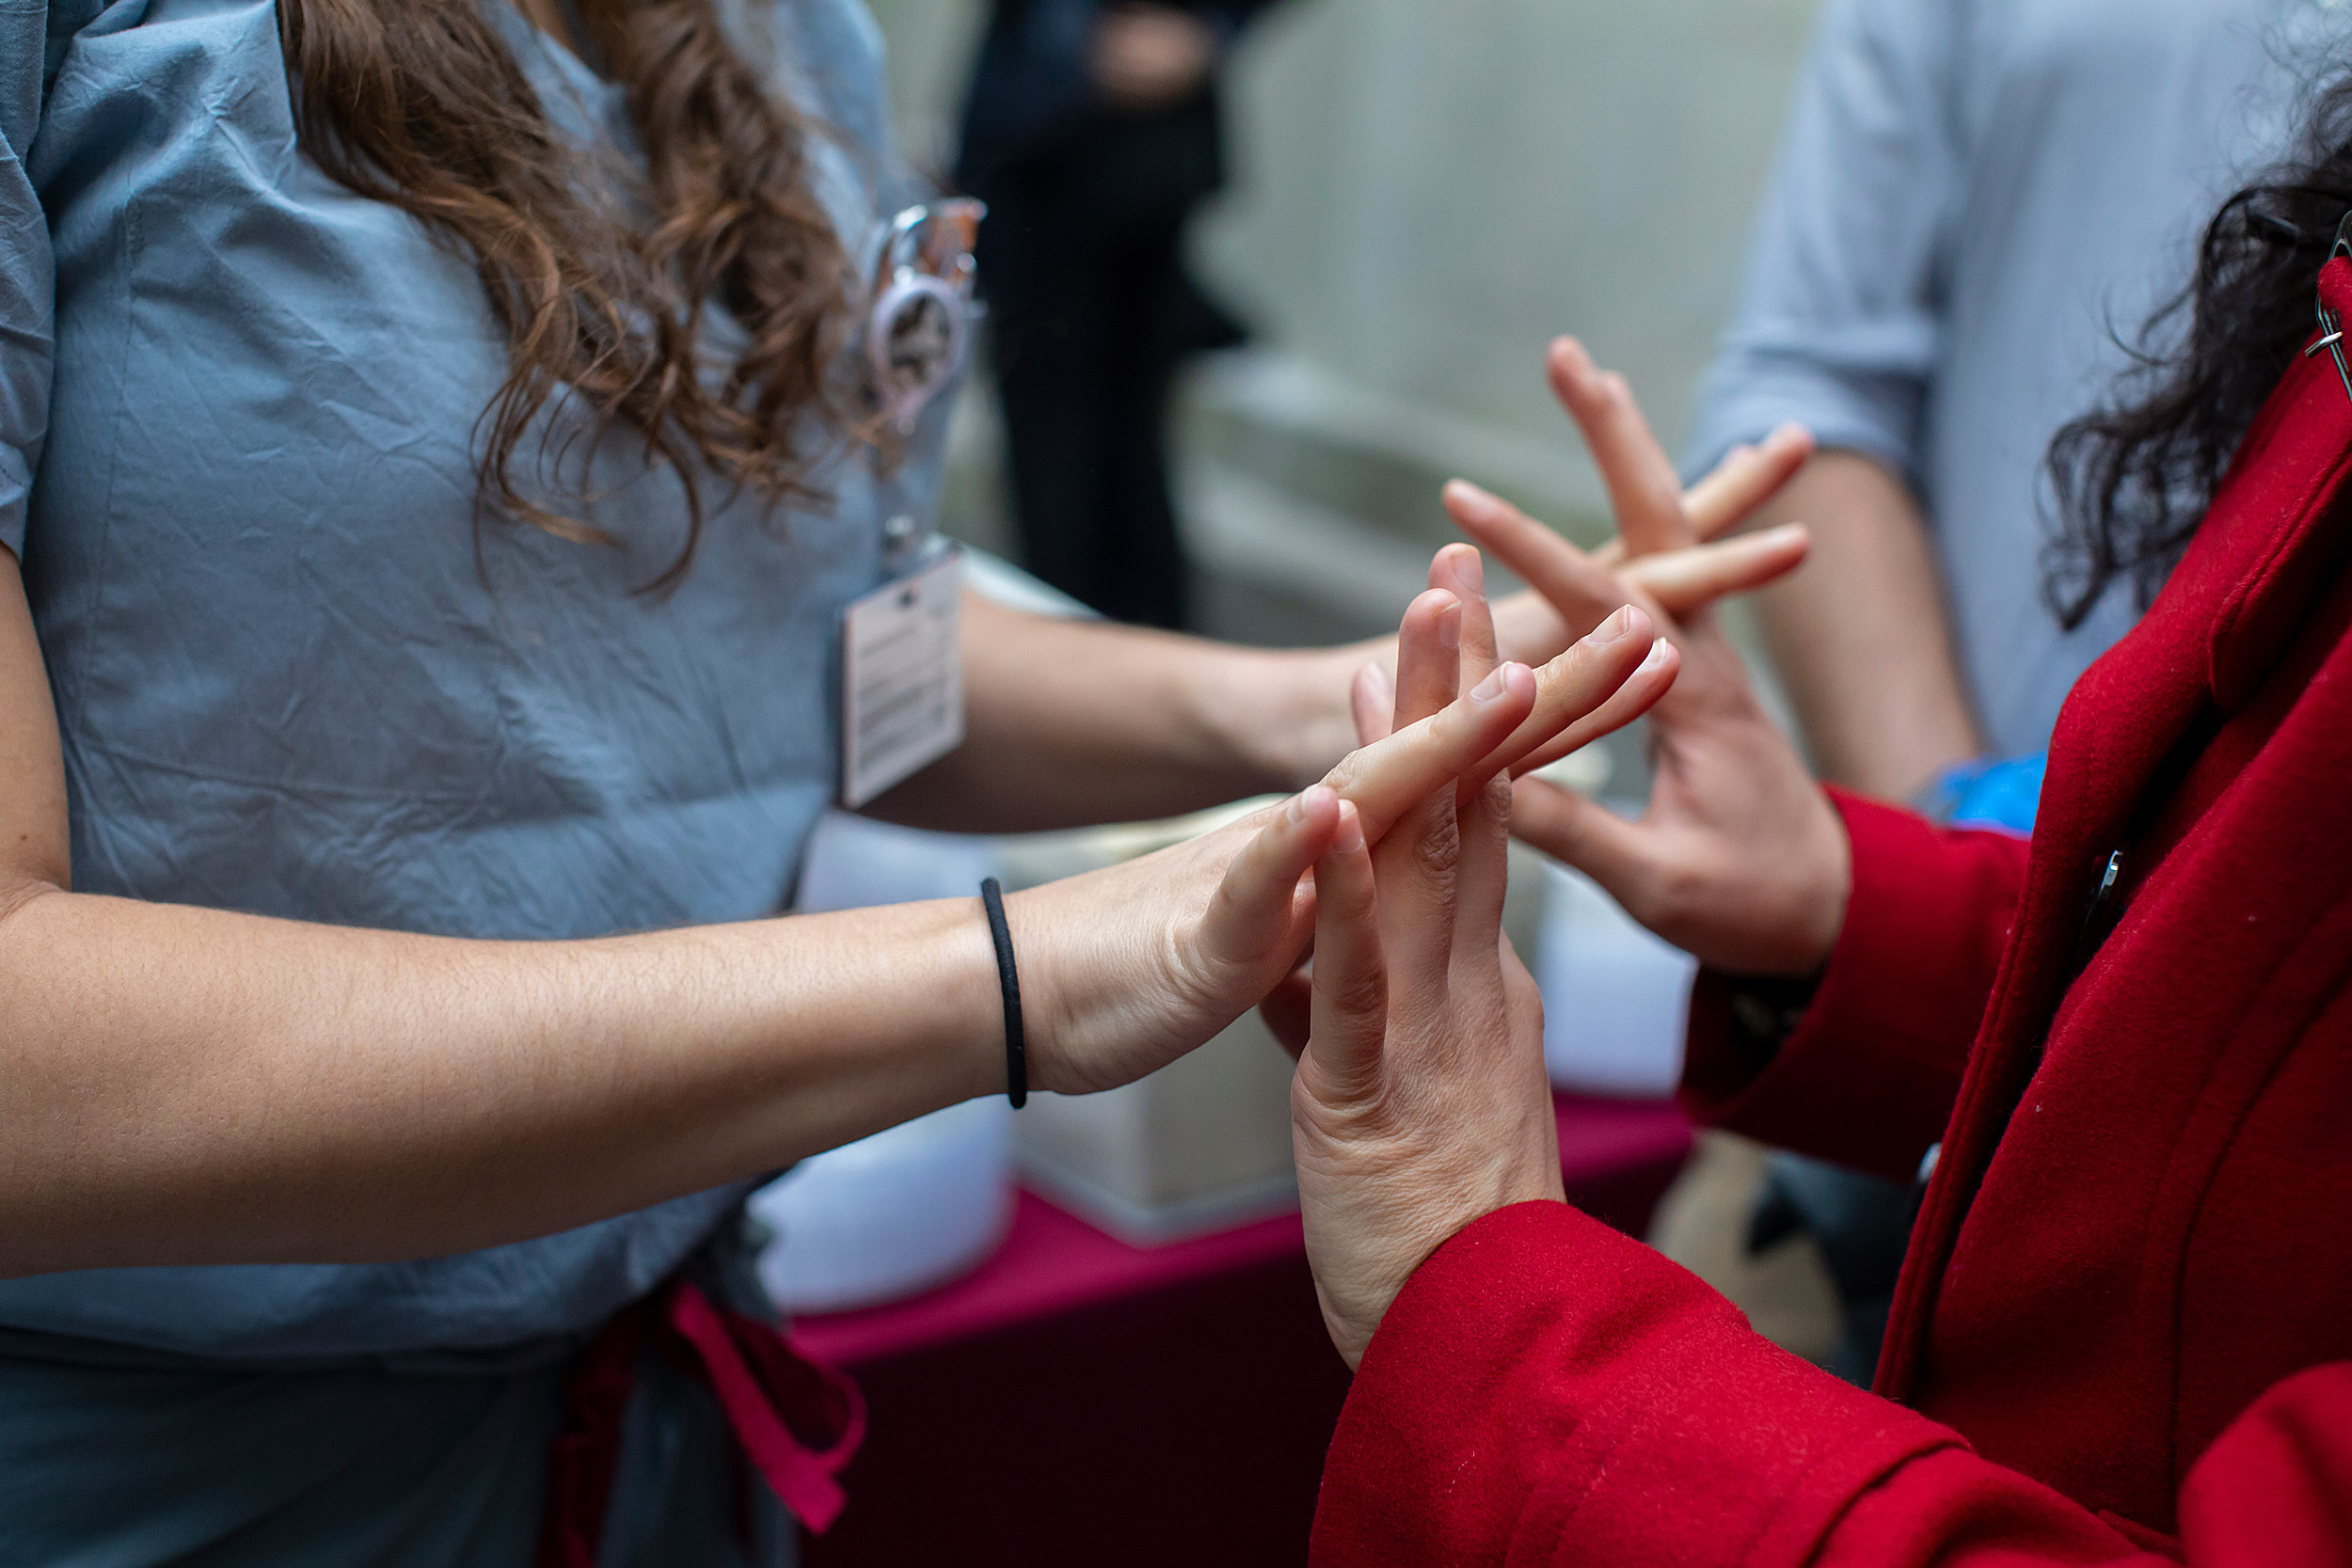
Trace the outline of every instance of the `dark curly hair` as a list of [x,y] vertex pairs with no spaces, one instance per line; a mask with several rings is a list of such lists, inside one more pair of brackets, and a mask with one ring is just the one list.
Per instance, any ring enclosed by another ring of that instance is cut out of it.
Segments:
[[2120,403],[2073,420],[2056,436],[2048,458],[2060,525],[2044,560],[2044,595],[2065,627],[2077,627],[2112,584],[2130,580],[2144,610],[2186,547],[2255,415],[2314,330],[2315,277],[2352,202],[2352,70],[2339,70],[2312,87],[2293,152],[2227,200],[2203,232],[2192,282],[2155,313],[2127,348],[2137,362],[2122,383]]

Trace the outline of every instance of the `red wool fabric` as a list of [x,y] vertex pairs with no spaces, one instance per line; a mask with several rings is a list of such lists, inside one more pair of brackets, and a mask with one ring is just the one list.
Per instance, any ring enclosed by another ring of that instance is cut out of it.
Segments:
[[[1844,931],[1803,1027],[1760,1072],[1732,1046],[1720,976],[1694,994],[1686,1099],[1694,1112],[1757,1136],[1900,1177],[1943,1145],[1899,1289],[1875,1395],[1860,1392],[1773,1348],[1694,1276],[1559,1205],[1524,1205],[1486,1217],[1440,1248],[1409,1281],[1364,1358],[1327,1462],[1312,1551],[1316,1564],[1996,1564],[2162,1562],[2298,1568],[2352,1563],[2352,399],[2327,356],[2294,366],[2256,424],[2187,556],[2141,626],[2081,679],[2060,718],[2034,839],[1937,831],[1892,808],[1835,796],[1854,847],[1855,886]],[[2125,852],[2121,922],[2092,948],[2084,917],[2113,851]],[[2352,316],[2352,264],[2331,261],[2319,285],[2332,309]]]

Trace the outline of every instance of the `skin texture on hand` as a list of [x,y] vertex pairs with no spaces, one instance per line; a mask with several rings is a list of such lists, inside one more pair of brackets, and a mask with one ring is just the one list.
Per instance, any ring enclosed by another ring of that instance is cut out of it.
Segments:
[[[1802,975],[1817,971],[1835,944],[1851,886],[1851,854],[1840,824],[1796,752],[1757,704],[1743,665],[1707,609],[1676,622],[1631,582],[1524,515],[1476,487],[1457,484],[1447,490],[1448,510],[1466,532],[1530,583],[1572,627],[1597,625],[1628,603],[1643,605],[1681,652],[1683,665],[1672,689],[1650,711],[1655,782],[1646,812],[1634,823],[1549,784],[1523,778],[1517,786],[1514,828],[1526,842],[1588,873],[1643,925],[1712,966],[1735,973]],[[1565,340],[1552,354],[1553,385],[1588,442],[1618,511],[1625,560],[1689,547],[1698,536],[1668,464],[1620,378],[1600,373],[1577,343]]]
[[[1327,1325],[1341,1354],[1354,1368],[1405,1280],[1438,1244],[1479,1215],[1518,1202],[1565,1197],[1542,1052],[1542,1007],[1536,987],[1501,932],[1510,798],[1501,778],[1467,793],[1440,789],[1420,802],[1376,848],[1368,846],[1353,813],[1343,810],[1332,844],[1316,866],[1318,899],[1309,1035],[1292,1090],[1294,1137],[1309,1253]],[[1459,586],[1456,637],[1421,635],[1410,619],[1402,636],[1392,710],[1367,727],[1408,721],[1494,661],[1493,624],[1471,580],[1475,552],[1441,556],[1431,576]]]
[[[1272,992],[1297,965],[1313,928],[1312,891],[1297,884],[1336,832],[1343,801],[1369,843],[1376,843],[1434,793],[1473,792],[1565,725],[1605,706],[1634,716],[1671,681],[1671,664],[1654,662],[1646,617],[1635,610],[1573,644],[1539,672],[1494,661],[1492,628],[1475,589],[1426,593],[1406,612],[1401,645],[1440,649],[1449,673],[1476,647],[1480,674],[1457,699],[1420,703],[1411,721],[1374,739],[1333,768],[1322,785],[1287,805],[1136,861],[1016,895],[1008,911],[1035,1021],[1030,1045],[1034,1083],[1058,1092],[1084,1092],[1127,1083],[1200,1043]],[[1438,569],[1452,573],[1466,557],[1474,576],[1476,551],[1451,546]]]

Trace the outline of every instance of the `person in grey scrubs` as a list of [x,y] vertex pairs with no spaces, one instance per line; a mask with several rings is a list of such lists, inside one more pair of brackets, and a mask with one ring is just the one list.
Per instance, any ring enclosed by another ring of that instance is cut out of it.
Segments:
[[[1010,1072],[996,951],[977,898],[782,921],[804,843],[842,768],[838,628],[845,608],[924,562],[946,403],[936,398],[902,435],[838,391],[887,218],[914,195],[885,144],[876,31],[857,0],[57,0],[0,6],[0,1564],[518,1564],[532,1556],[554,1489],[602,1563],[739,1561],[737,1464],[713,1388],[650,1353],[587,1493],[549,1481],[568,1376],[645,1302],[741,1299],[734,1217],[763,1172],[938,1106],[1007,1089]],[[989,832],[1159,816],[1263,791],[1304,790],[1289,805],[1183,847],[1010,899],[1033,1085],[1076,1093],[1129,1082],[1199,1043],[1285,979],[1305,927],[1300,874],[1349,821],[1373,836],[1428,793],[1539,746],[1617,693],[1580,734],[1629,718],[1672,677],[1641,622],[1572,644],[1559,616],[1522,604],[1504,671],[1438,715],[1351,757],[1350,683],[1395,646],[1264,654],[967,604],[961,629],[966,741],[866,808],[902,821]],[[1407,650],[1440,636],[1476,597],[1475,554],[1456,548],[1406,620]],[[789,1549],[771,1513],[760,1559]]]
[[[1820,452],[1758,519],[1804,518],[1816,531],[1813,561],[1760,600],[1769,644],[1817,767],[1830,783],[2029,829],[2039,762],[2064,694],[2138,614],[2128,589],[2107,594],[2077,626],[2065,626],[2039,588],[2049,512],[2043,460],[2061,425],[2108,394],[2142,323],[2188,281],[2202,221],[2292,125],[2298,70],[2342,24],[2321,0],[1832,0],[1823,12],[1753,239],[1744,295],[1703,390],[1689,467],[1790,421],[1811,429]],[[1907,1188],[1781,1156],[1760,1234],[1803,1221],[1820,1236],[1848,1307],[1840,1372],[1867,1383],[1909,1226]]]

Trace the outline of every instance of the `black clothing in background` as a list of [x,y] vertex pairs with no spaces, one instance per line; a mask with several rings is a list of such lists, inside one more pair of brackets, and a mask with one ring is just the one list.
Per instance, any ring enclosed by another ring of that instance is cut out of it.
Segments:
[[[996,0],[968,100],[956,182],[990,207],[978,242],[979,287],[991,309],[991,333],[1008,436],[1011,498],[1025,566],[1047,582],[1119,621],[1172,627],[1185,625],[1189,598],[1168,486],[1165,449],[1168,389],[1186,355],[1240,341],[1240,328],[1202,293],[1184,269],[1179,243],[1186,217],[1225,178],[1215,63],[1201,87],[1165,108],[1141,113],[1101,102],[1089,74],[1089,47],[1101,0]],[[1179,3],[1168,8],[1192,12],[1224,40],[1269,0]]]

